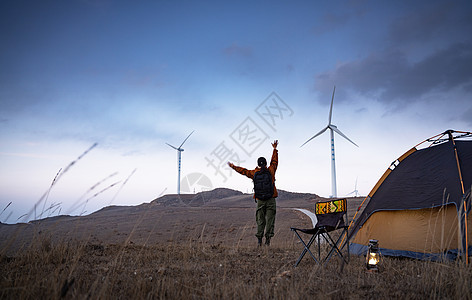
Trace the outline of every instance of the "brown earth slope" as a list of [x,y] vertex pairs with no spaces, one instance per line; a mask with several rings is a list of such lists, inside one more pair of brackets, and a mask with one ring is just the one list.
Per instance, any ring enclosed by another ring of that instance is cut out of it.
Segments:
[[[194,194],[167,195],[137,206],[109,206],[87,216],[61,216],[34,221],[24,224],[9,225],[5,224],[0,224],[0,251],[10,253],[30,244],[37,236],[46,236],[55,242],[75,240],[86,240],[94,243],[107,244],[124,244],[151,245],[169,243],[180,243],[199,242],[226,245],[237,244],[242,246],[255,244],[255,205],[252,195],[228,189],[219,188],[211,191]],[[311,227],[311,221],[307,216],[293,208],[304,208],[312,211],[314,203],[324,199],[312,194],[293,193],[280,190],[277,202],[277,212],[275,234],[272,243],[282,243],[293,242],[293,234],[290,230],[291,226],[302,227]],[[362,199],[353,197],[349,202],[350,218]]]

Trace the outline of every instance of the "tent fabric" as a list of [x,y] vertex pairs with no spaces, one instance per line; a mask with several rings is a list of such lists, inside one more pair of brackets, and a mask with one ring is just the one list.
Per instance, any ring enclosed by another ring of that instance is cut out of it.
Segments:
[[[380,245],[384,250],[401,251],[416,253],[438,253],[458,248],[458,211],[463,208],[464,196],[461,181],[461,176],[465,194],[469,196],[472,184],[472,141],[450,141],[415,151],[409,151],[399,159],[400,163],[392,170],[387,172],[374,189],[369,202],[349,233],[355,254],[357,248],[361,249],[368,244],[368,240],[373,238],[378,239]],[[468,245],[464,244],[468,249],[472,242],[470,232],[472,228],[470,221],[470,200],[467,209]],[[450,239],[446,247],[444,239],[438,244],[439,235],[444,234],[451,231],[455,239]],[[461,171],[460,176],[458,166]]]
[[[351,246],[352,253],[360,255],[365,254],[369,240],[373,237],[377,239],[384,255],[402,256],[426,259],[439,259],[445,255],[449,258],[454,258],[458,251],[448,252],[452,249],[456,249],[460,238],[459,233],[457,211],[455,205],[450,204],[446,206],[425,209],[411,210],[379,211],[371,215],[370,219],[357,233],[354,242]],[[468,236],[472,236],[472,218],[468,218]],[[472,255],[472,245],[469,250]]]

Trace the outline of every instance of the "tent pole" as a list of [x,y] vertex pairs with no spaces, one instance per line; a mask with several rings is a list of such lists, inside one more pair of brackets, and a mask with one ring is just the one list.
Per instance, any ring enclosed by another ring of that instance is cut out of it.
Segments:
[[[358,208],[354,216],[349,225],[348,229],[348,231],[354,222],[358,213],[364,204],[366,200],[370,200],[380,186],[388,176],[389,176],[393,169],[391,168],[394,163],[395,162],[393,162],[378,181],[374,187],[370,192],[364,199]],[[398,163],[400,163],[407,157],[416,151],[417,151],[416,147],[413,147],[397,159]]]
[[[461,186],[462,198],[463,202],[460,209],[460,214],[459,212],[460,217],[459,224],[461,235],[461,247],[460,247],[465,259],[466,265],[468,265],[468,239],[467,232],[468,234],[467,223],[467,209],[466,200],[464,197],[465,193],[462,175],[458,156],[457,149],[454,138],[452,132],[448,131],[449,137],[453,145],[456,162],[459,177]],[[460,215],[465,214],[463,217]],[[465,246],[464,244],[465,241]]]
[[442,138],[443,135],[444,137],[444,133],[440,133],[442,134],[438,134],[421,142],[414,146],[413,148],[417,148],[420,145],[439,136],[442,136],[438,139]]

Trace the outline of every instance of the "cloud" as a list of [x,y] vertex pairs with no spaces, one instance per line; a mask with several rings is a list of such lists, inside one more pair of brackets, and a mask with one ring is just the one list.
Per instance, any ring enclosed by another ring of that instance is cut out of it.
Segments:
[[148,87],[160,88],[166,85],[160,77],[161,73],[157,70],[148,70],[130,69],[130,70],[123,72],[121,81],[125,84],[130,86],[139,88]]
[[414,108],[416,103],[430,109],[443,110],[447,107],[446,103],[455,108],[455,120],[461,120],[471,125],[468,101],[472,93],[472,37],[467,29],[472,26],[470,15],[472,8],[470,2],[463,1],[451,3],[434,1],[409,3],[407,11],[392,12],[394,18],[389,20],[389,27],[373,46],[363,57],[358,57],[339,62],[336,66],[315,75],[314,87],[320,94],[320,102],[329,99],[334,85],[337,85],[336,98],[339,102],[362,98],[373,100],[385,105],[386,112],[398,112],[408,108]]
[[56,155],[49,155],[32,153],[28,153],[12,152],[0,152],[0,157],[3,156],[17,157],[28,158],[32,158],[49,159],[53,159],[57,157]]
[[429,1],[424,3],[419,3],[417,7],[412,6],[408,14],[402,15],[393,20],[388,32],[387,38],[393,47],[399,47],[407,45],[425,46],[424,43],[432,45],[446,41],[470,41],[470,32],[466,29],[472,27],[472,18],[469,17],[472,12],[472,6],[469,1],[457,1],[453,2],[445,1]]
[[350,16],[346,14],[342,14],[326,13],[321,20],[321,22],[314,27],[313,30],[316,36],[317,35],[321,35],[335,30],[339,28],[344,26],[348,21],[350,18]]
[[333,84],[342,86],[364,96],[376,99],[381,102],[388,103],[404,103],[408,101],[416,101],[433,92],[447,92],[457,88],[466,89],[472,82],[472,43],[455,43],[444,49],[437,51],[417,63],[410,63],[405,52],[398,50],[388,51],[372,54],[362,60],[352,61],[338,65],[334,70],[316,75],[315,88],[325,93],[332,89]]
[[470,126],[472,126],[472,107],[471,105],[461,116],[461,120],[463,121]]
[[322,16],[312,30],[316,36],[321,35],[335,31],[338,29],[343,27],[350,22],[357,19],[362,18],[370,7],[368,0],[349,0],[341,4],[341,7],[333,7],[332,10],[326,12]]
[[231,45],[223,49],[223,53],[227,56],[235,56],[250,57],[252,54],[252,48],[250,47],[244,47],[240,46],[236,43],[234,43]]
[[389,38],[394,45],[402,44],[409,42],[413,42],[417,43],[423,41],[427,41],[438,35],[438,31],[443,31],[446,26],[448,27],[452,26],[451,21],[453,9],[453,5],[450,3],[443,3],[435,5],[429,5],[425,7],[420,7],[426,11],[413,10],[409,15],[403,15],[395,20],[389,30]]

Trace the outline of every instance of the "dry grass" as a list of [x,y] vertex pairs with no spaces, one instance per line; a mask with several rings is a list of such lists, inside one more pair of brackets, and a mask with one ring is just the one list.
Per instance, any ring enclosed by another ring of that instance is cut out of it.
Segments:
[[82,241],[54,243],[49,237],[38,237],[29,247],[13,256],[0,256],[0,298],[5,299],[73,298],[130,299],[216,299],[241,298],[248,299],[301,299],[319,297],[335,299],[394,298],[422,299],[431,298],[472,299],[472,269],[459,262],[437,263],[403,259],[385,258],[380,272],[372,274],[365,271],[363,257],[351,256],[350,264],[344,265],[336,257],[325,267],[318,267],[307,255],[296,269],[293,265],[301,250],[298,243],[289,242],[269,247],[253,247],[196,242],[156,244],[147,246],[137,245],[96,244]]
[[[327,299],[405,298],[410,299],[472,299],[472,267],[459,262],[436,263],[405,259],[384,258],[380,273],[366,273],[363,257],[351,256],[350,264],[343,264],[336,256],[324,267],[317,266],[307,254],[298,267],[292,267],[303,248],[289,231],[290,226],[302,226],[305,221],[290,208],[307,203],[312,207],[312,198],[290,201],[286,199],[278,203],[278,229],[270,247],[255,247],[253,212],[251,208],[226,206],[205,208],[173,207],[167,208],[150,204],[127,209],[110,208],[89,216],[74,218],[56,219],[17,225],[1,225],[0,254],[0,299],[54,299],[58,298],[83,299],[232,299],[306,299],[320,297]],[[65,172],[93,148],[95,144],[55,176],[50,188],[35,206],[28,216],[42,203],[44,215],[50,190]],[[350,216],[360,203],[352,201],[350,211]]]

